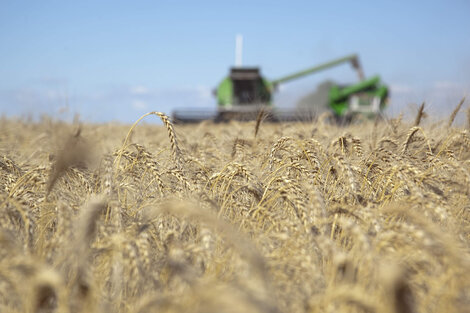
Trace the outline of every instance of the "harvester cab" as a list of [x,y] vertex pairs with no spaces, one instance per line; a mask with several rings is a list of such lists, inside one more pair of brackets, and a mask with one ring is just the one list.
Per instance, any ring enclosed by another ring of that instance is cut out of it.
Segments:
[[271,101],[271,93],[267,89],[260,72],[259,68],[254,67],[252,68],[245,68],[233,67],[230,72],[230,79],[233,85],[233,93],[232,97],[234,105],[251,105],[255,103],[267,103]]
[[233,119],[244,120],[249,120],[254,118],[259,110],[266,107],[271,106],[272,95],[273,91],[272,84],[261,75],[259,67],[232,67],[229,75],[220,83],[215,92],[217,97],[218,109],[216,121],[224,121]]

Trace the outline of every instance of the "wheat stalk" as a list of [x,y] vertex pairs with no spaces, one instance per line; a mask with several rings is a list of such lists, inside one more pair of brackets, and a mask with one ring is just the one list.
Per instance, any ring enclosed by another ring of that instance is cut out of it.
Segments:
[[264,108],[261,108],[258,113],[256,120],[255,126],[254,137],[256,138],[257,135],[261,124],[262,122],[266,117],[267,116]]

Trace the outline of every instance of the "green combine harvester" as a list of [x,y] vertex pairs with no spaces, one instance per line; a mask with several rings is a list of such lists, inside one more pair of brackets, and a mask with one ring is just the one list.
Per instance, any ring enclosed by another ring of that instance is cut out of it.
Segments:
[[[229,76],[223,79],[216,89],[215,94],[217,98],[217,110],[216,114],[200,110],[178,110],[173,112],[173,118],[176,122],[185,123],[198,122],[203,120],[212,119],[218,122],[233,120],[252,120],[256,118],[261,109],[266,112],[269,120],[277,122],[288,121],[311,121],[320,113],[328,110],[332,112],[337,121],[350,121],[358,115],[373,117],[380,113],[385,107],[388,96],[388,88],[380,82],[379,75],[365,79],[358,57],[354,54],[327,62],[271,81],[262,76],[258,67],[245,67],[237,66],[231,68]],[[359,82],[348,86],[340,86],[333,83],[328,83],[327,92],[318,90],[319,96],[312,95],[315,101],[311,103],[304,103],[296,108],[288,109],[275,108],[272,103],[273,94],[281,84],[337,66],[344,63],[350,63],[358,74]]]

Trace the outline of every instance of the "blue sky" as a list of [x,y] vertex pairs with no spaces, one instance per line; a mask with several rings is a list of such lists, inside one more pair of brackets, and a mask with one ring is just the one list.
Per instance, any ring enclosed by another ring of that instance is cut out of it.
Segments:
[[[253,1],[0,1],[0,114],[25,116],[46,113],[55,117],[70,118],[77,112],[83,119],[97,122],[113,120],[132,122],[144,113],[155,110],[168,112],[177,107],[216,107],[211,91],[227,73],[234,60],[235,34],[242,34],[244,38],[243,60],[245,65],[259,65],[266,77],[273,79],[331,59],[358,52],[367,77],[378,73],[391,88],[391,103],[388,113],[393,115],[410,109],[409,103],[427,102],[430,110],[446,112],[454,108],[459,99],[470,93],[470,1]],[[343,66],[283,85],[275,99],[277,106],[290,106],[326,78],[341,83],[353,83],[356,78],[348,64]]]

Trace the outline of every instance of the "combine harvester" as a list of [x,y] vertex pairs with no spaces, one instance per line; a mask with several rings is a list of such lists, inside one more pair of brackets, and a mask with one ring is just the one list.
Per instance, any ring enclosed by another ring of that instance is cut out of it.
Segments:
[[[349,122],[358,115],[373,117],[379,114],[385,107],[388,96],[388,88],[380,82],[379,76],[365,79],[358,57],[354,54],[330,61],[271,81],[262,76],[258,67],[241,67],[241,42],[237,47],[236,66],[231,68],[229,76],[223,79],[214,92],[217,98],[217,112],[197,109],[174,110],[172,119],[177,123],[195,123],[205,120],[213,120],[217,122],[223,122],[231,120],[239,120],[246,121],[256,119],[261,109],[266,113],[267,119],[274,122],[295,121],[311,121],[321,112],[329,110],[338,122]],[[341,86],[331,83],[321,85],[317,92],[311,95],[309,99],[315,99],[314,103],[307,103],[292,109],[282,109],[274,107],[272,103],[273,94],[280,84],[312,74],[349,62],[357,73],[359,79],[358,83],[346,86]]]

